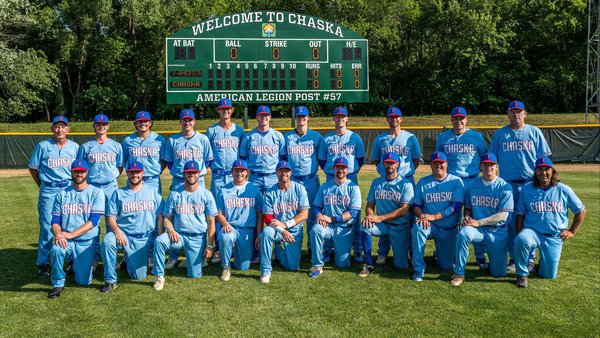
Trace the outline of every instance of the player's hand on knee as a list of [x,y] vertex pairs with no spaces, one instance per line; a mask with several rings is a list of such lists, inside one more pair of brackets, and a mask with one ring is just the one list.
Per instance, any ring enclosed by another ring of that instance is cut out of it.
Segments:
[[470,217],[466,217],[463,221],[463,225],[466,226],[478,227],[479,226],[479,222],[476,220]]
[[60,247],[64,249],[68,247],[68,243],[67,239],[63,238],[59,238],[61,239],[56,240],[56,242]]
[[169,232],[168,236],[172,243],[178,243],[181,239],[180,235],[174,230],[173,230]]
[[119,230],[119,231],[115,233],[116,241],[116,242],[119,246],[123,246],[123,247],[127,245],[127,241],[126,237],[123,232]]
[[294,237],[289,231],[285,230],[282,233],[283,238],[286,243],[294,243],[295,241]]
[[224,225],[223,224],[222,229],[221,227],[223,233],[228,233],[228,234],[232,232],[233,229],[232,226],[228,223]]

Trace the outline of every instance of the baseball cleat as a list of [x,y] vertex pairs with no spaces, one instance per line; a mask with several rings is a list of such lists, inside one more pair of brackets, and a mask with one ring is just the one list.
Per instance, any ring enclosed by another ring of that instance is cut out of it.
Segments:
[[178,260],[176,259],[168,259],[167,263],[165,265],[165,269],[171,269],[177,266]]
[[231,271],[229,267],[225,267],[223,270],[221,275],[220,280],[225,282],[230,280],[231,276]]
[[216,251],[211,261],[211,263],[221,263],[221,260],[220,251]]
[[156,280],[153,286],[153,289],[157,291],[159,291],[163,290],[165,281],[164,276],[157,276]]
[[48,294],[48,298],[53,299],[54,299],[60,296],[64,289],[64,287],[54,287]]
[[379,265],[384,264],[385,264],[387,257],[385,256],[378,256],[375,263]]
[[310,278],[316,278],[320,275],[322,274],[322,267],[316,266],[312,266],[308,274]]
[[268,284],[270,281],[270,276],[268,275],[261,275],[260,279],[260,283]]
[[465,275],[454,274],[452,280],[448,283],[453,286],[457,286],[461,285],[464,281],[465,277]]
[[104,293],[108,293],[117,288],[117,283],[111,283],[105,282],[104,286],[101,288],[100,292]]
[[526,276],[518,276],[517,279],[517,287],[520,288],[527,288],[528,286],[528,277]]
[[359,277],[366,277],[370,274],[374,272],[374,270],[373,266],[371,266],[364,264],[362,268],[358,274]]
[[415,271],[412,276],[411,279],[414,281],[420,282],[423,281],[424,276],[424,272],[422,271]]
[[50,276],[50,268],[49,264],[43,264],[38,267],[38,276]]
[[476,258],[476,263],[480,270],[486,270],[489,266],[486,260],[486,258]]

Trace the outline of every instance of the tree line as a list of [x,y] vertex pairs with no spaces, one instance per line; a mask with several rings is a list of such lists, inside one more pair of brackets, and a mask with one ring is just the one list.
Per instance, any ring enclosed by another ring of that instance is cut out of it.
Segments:
[[[96,113],[104,113],[115,119],[131,119],[137,110],[148,110],[157,118],[177,118],[181,106],[166,105],[164,39],[176,31],[212,16],[254,10],[280,10],[307,14],[338,23],[365,36],[369,41],[370,81],[370,103],[349,105],[357,115],[382,115],[386,107],[395,106],[412,115],[447,113],[455,106],[462,105],[475,114],[502,114],[508,101],[520,98],[531,112],[582,112],[585,108],[587,2],[583,0],[315,0],[214,0],[1,0],[0,5],[0,121],[46,120],[53,114],[63,114],[73,119],[90,120]],[[328,115],[334,106],[325,104],[308,105],[318,115]],[[214,106],[193,107],[203,116],[214,116]],[[282,116],[290,115],[289,109],[274,109]]]

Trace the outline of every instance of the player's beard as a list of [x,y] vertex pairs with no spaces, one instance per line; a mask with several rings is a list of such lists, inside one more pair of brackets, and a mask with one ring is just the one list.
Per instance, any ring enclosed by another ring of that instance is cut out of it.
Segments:
[[340,180],[343,180],[346,176],[344,172],[343,171],[339,171],[336,173],[336,177]]
[[86,178],[87,175],[73,175],[73,182],[78,185],[83,184],[81,183],[85,182]]

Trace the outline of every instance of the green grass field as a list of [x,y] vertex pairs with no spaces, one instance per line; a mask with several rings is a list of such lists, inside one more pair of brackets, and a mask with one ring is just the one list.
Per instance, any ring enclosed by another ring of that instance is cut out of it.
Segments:
[[[599,190],[600,182],[597,167],[588,172],[561,172],[562,181],[573,187],[586,206],[588,214],[580,233],[564,244],[558,280],[543,280],[534,275],[530,278],[530,289],[516,289],[514,275],[499,279],[489,277],[477,269],[471,256],[465,283],[456,289],[448,284],[451,273],[430,266],[422,283],[410,281],[411,271],[396,270],[389,259],[384,267],[377,266],[376,274],[361,279],[357,277],[358,263],[343,271],[327,266],[323,275],[314,281],[305,275],[311,263],[304,250],[300,272],[287,272],[275,266],[270,285],[260,285],[258,265],[245,272],[234,271],[232,280],[227,283],[219,282],[220,266],[210,265],[201,279],[187,279],[183,269],[167,270],[165,289],[159,293],[152,290],[153,276],[141,281],[128,281],[125,273],[119,272],[119,287],[110,294],[101,294],[102,270],[96,272],[93,286],[75,287],[72,277],[67,279],[67,287],[59,299],[50,300],[45,297],[50,288],[49,278],[38,277],[35,262],[38,232],[36,203],[38,190],[29,176],[0,176],[0,209],[2,216],[0,246],[0,307],[3,317],[0,323],[0,336],[256,336],[478,336],[597,336],[600,323],[600,233],[598,225],[600,205]],[[361,175],[361,188],[364,197],[375,173],[366,169]],[[426,258],[429,265],[433,263],[431,258],[433,243],[429,241]]]

